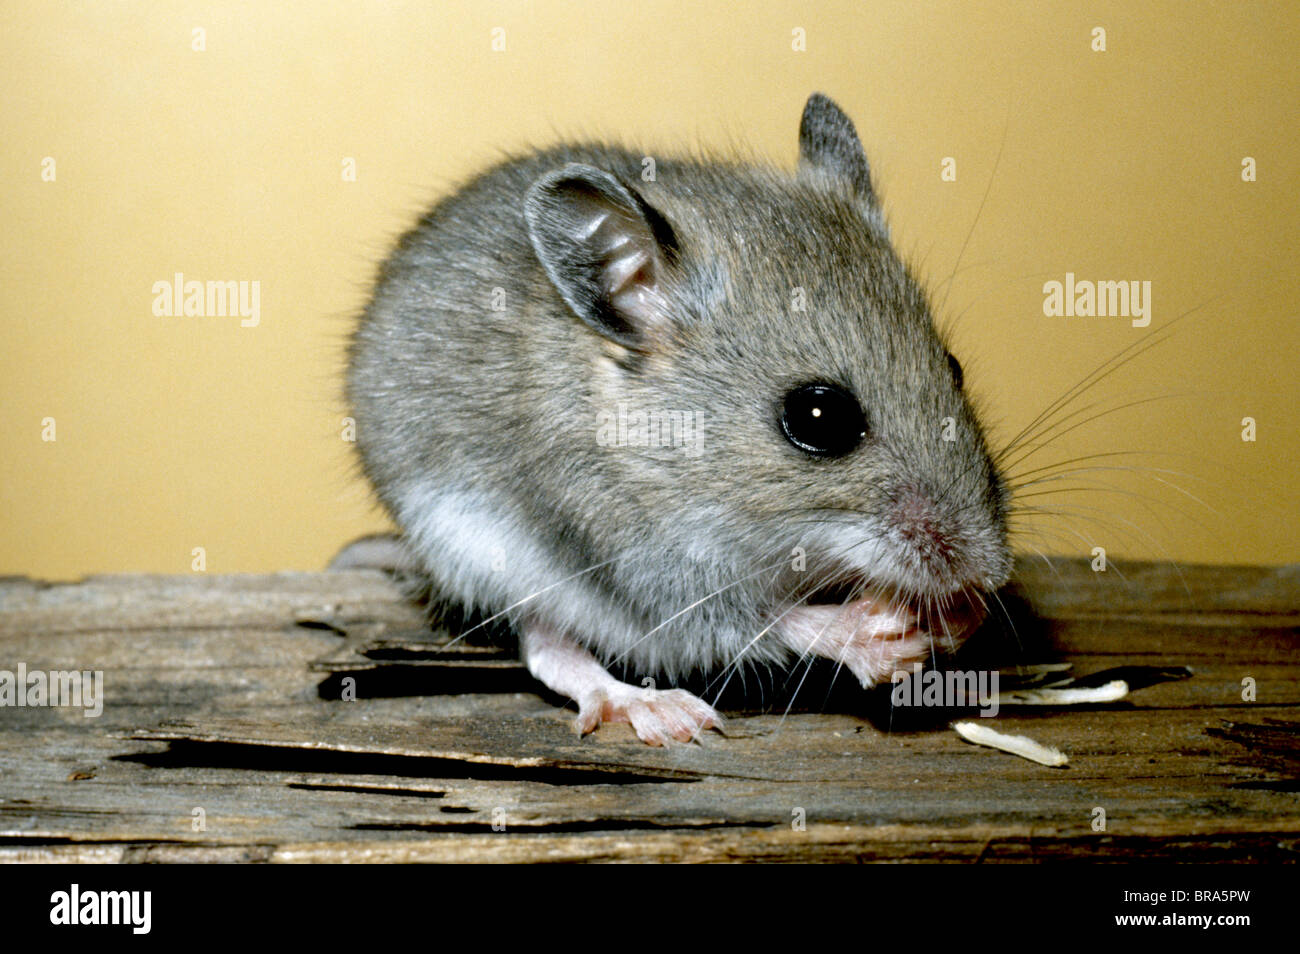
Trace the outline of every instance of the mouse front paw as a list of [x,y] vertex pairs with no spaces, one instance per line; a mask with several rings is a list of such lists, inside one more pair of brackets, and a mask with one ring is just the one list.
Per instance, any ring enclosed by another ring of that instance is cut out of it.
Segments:
[[843,647],[837,661],[850,671],[865,689],[891,681],[896,671],[909,672],[913,664],[933,661],[937,652],[937,647],[926,634],[921,634],[904,638],[856,640]]
[[640,739],[649,745],[666,746],[672,740],[687,742],[694,740],[706,729],[723,729],[723,718],[714,708],[689,692],[680,689],[658,690],[619,683],[594,689],[580,698],[576,727],[583,736],[594,730],[603,722],[625,722],[630,724]]

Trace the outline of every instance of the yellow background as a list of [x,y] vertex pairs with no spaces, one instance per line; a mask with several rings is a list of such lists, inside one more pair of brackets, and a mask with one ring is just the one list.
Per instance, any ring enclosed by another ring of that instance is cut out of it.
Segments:
[[[1153,452],[1093,462],[1159,468],[1093,472],[1046,486],[1065,489],[1099,481],[1117,490],[1025,499],[1058,509],[1022,547],[1217,562],[1284,562],[1300,558],[1296,517],[1298,214],[1297,14],[1292,3],[1205,3],[635,2],[208,3],[8,3],[0,19],[0,163],[4,212],[0,238],[0,572],[59,578],[104,571],[189,572],[193,547],[204,546],[210,573],[321,567],[346,539],[384,526],[340,436],[342,346],[378,260],[430,200],[508,148],[584,133],[613,135],[648,150],[736,142],[792,166],[798,115],[810,90],[833,95],[858,123],[899,244],[927,276],[997,444],[1006,440],[1097,363],[1198,305],[1198,318],[1091,392],[1098,409],[1164,394],[1070,432],[1031,463],[1113,451]],[[1041,284],[1070,270],[1080,278],[1152,281],[1154,321],[1144,330],[1116,318],[1045,318]],[[261,325],[244,329],[237,318],[155,318],[151,286],[179,271],[194,279],[261,281]],[[1256,157],[1258,182],[1241,181],[1242,157]],[[1090,50],[1092,27],[1107,29],[1107,52]],[[957,182],[939,180],[944,156],[956,158]],[[1240,440],[1244,416],[1258,421],[1258,441]],[[41,441],[42,418],[56,418],[57,441]],[[57,181],[41,181],[43,158],[56,159]],[[504,27],[506,51],[492,52],[490,30]],[[342,180],[343,157],[356,159],[357,182]],[[191,50],[194,27],[206,30],[206,52]],[[792,50],[793,29],[806,30],[806,53]]]

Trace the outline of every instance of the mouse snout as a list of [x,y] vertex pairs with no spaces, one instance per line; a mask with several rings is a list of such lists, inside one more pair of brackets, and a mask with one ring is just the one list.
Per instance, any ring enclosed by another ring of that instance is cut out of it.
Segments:
[[937,546],[944,544],[943,535],[936,516],[934,502],[927,494],[916,488],[910,487],[905,489],[893,508],[893,518],[901,536],[910,541]]
[[961,543],[965,535],[957,521],[942,511],[932,495],[920,487],[907,486],[898,494],[890,509],[890,523],[908,553],[922,572],[942,588],[957,587],[974,576]]

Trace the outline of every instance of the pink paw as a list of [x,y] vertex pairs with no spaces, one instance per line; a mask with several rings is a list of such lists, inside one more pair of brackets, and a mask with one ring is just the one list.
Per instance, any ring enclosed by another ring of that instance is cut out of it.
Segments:
[[845,646],[839,656],[839,661],[857,678],[865,689],[891,680],[895,672],[901,670],[910,672],[913,663],[927,663],[944,648],[944,641],[932,641],[930,634],[921,633],[901,638],[877,637],[854,640]]
[[593,690],[579,699],[579,713],[575,724],[583,735],[595,730],[602,722],[629,722],[639,738],[649,745],[666,746],[670,740],[689,742],[695,739],[707,728],[722,729],[724,719],[716,710],[689,692],[679,689],[659,690],[622,684]]

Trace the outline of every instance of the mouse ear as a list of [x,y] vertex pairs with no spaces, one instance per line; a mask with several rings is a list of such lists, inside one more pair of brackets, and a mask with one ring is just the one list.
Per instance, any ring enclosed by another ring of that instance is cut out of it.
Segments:
[[676,256],[675,240],[670,225],[636,193],[608,173],[589,165],[572,164],[541,177],[530,189],[523,205],[532,244],[553,285],[580,319],[606,337],[634,350],[647,350],[655,327],[668,321],[664,290],[667,266]]
[[803,112],[799,133],[800,155],[800,172],[828,178],[846,185],[862,198],[871,200],[872,194],[868,161],[854,125],[847,115],[828,97],[820,93],[815,93],[810,96]]

